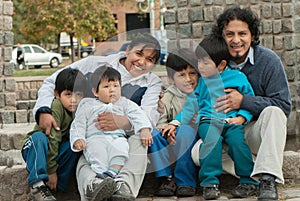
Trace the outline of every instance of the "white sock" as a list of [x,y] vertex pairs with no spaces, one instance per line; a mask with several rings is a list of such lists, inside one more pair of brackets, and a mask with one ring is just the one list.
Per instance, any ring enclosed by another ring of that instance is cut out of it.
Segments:
[[33,188],[35,188],[46,184],[41,180],[42,181],[39,181],[33,184],[32,187]]

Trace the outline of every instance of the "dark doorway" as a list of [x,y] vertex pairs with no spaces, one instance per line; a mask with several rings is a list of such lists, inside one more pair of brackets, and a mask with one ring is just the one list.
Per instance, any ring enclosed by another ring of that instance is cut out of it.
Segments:
[[126,26],[127,36],[127,40],[131,40],[135,37],[137,33],[133,31],[138,29],[142,31],[140,32],[150,32],[150,18],[149,13],[136,14],[132,13],[133,14],[126,14]]

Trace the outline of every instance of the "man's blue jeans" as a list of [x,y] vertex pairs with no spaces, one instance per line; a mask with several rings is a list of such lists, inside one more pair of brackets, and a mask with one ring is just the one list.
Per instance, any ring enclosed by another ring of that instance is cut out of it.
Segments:
[[[24,161],[25,159],[27,171],[29,172],[28,181],[29,186],[31,186],[35,183],[42,180],[47,183],[48,179],[47,169],[48,147],[48,139],[45,133],[39,132],[35,132],[26,142],[21,151]],[[70,175],[76,166],[80,155],[80,153],[73,152],[70,147],[70,141],[60,142],[57,158],[56,160],[58,164],[58,168],[56,172],[58,177],[58,183],[57,188],[63,191],[66,191],[69,178]]]

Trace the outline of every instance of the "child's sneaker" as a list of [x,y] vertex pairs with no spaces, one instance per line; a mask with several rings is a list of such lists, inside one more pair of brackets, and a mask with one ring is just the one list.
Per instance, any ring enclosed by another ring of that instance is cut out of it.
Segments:
[[203,196],[205,200],[214,200],[219,198],[220,196],[220,191],[218,185],[214,184],[210,184],[212,185],[205,185],[203,188]]
[[31,187],[30,192],[30,196],[33,201],[56,201],[56,198],[52,195],[50,191],[46,185],[42,185],[34,188]]
[[252,196],[257,196],[258,190],[257,186],[252,184],[240,184],[234,188],[231,193],[234,198],[244,198]]

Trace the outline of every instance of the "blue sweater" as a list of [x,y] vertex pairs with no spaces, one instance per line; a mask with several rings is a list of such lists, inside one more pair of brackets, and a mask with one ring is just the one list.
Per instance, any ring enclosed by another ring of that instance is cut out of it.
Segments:
[[253,90],[245,75],[239,71],[227,69],[219,74],[206,78],[200,77],[197,86],[192,95],[187,96],[186,103],[181,112],[174,118],[183,124],[187,124],[191,119],[196,112],[198,112],[198,115],[196,123],[203,117],[218,119],[222,120],[226,118],[233,118],[237,116],[243,116],[249,123],[253,115],[249,111],[242,109],[236,110],[232,110],[226,114],[222,111],[217,113],[216,110],[213,106],[216,102],[217,98],[225,95],[224,88],[234,88],[238,90],[242,94],[246,94],[249,96],[254,96]]
[[259,116],[263,109],[269,106],[276,106],[282,109],[288,118],[291,111],[291,100],[289,88],[288,83],[283,65],[279,57],[271,50],[259,45],[259,46],[254,47],[254,65],[250,64],[248,61],[242,69],[242,72],[246,75],[254,91],[255,95],[256,96],[244,95],[240,108],[250,111],[254,116],[255,120]]

